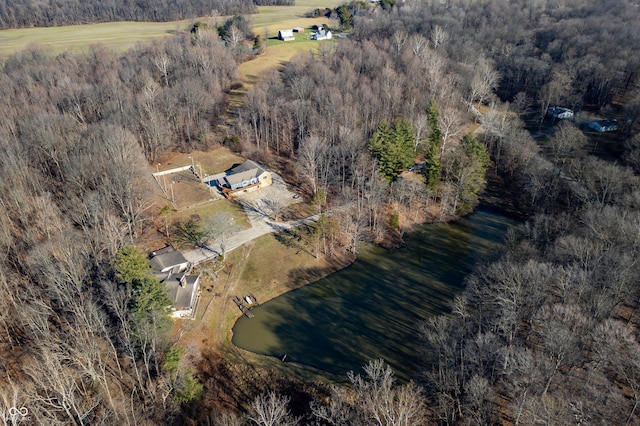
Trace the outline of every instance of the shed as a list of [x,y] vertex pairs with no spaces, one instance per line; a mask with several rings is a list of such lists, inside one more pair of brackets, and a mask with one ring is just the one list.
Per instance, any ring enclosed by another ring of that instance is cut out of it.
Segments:
[[598,132],[607,132],[614,131],[618,130],[617,120],[613,119],[608,119],[604,120],[589,122],[588,127]]
[[304,33],[304,28],[302,27],[296,27],[292,29],[294,30],[292,31],[299,33]]
[[280,30],[278,34],[278,39],[283,41],[294,40],[295,38],[293,34],[293,30],[291,29],[287,29],[289,30]]

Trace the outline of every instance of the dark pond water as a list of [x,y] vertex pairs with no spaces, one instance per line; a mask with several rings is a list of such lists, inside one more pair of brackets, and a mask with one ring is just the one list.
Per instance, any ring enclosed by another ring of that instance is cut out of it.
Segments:
[[233,329],[233,344],[256,353],[281,357],[286,353],[286,360],[308,365],[343,376],[350,370],[359,371],[371,359],[382,358],[391,365],[401,381],[413,376],[419,361],[420,344],[417,329],[420,322],[434,315],[448,311],[449,303],[463,287],[463,280],[476,262],[488,261],[497,255],[507,228],[517,222],[501,214],[482,207],[473,214],[453,224],[428,225],[417,228],[401,249],[389,251],[376,247],[366,247],[359,253],[358,258],[351,266],[317,282],[285,294],[254,309],[255,318],[240,317]]

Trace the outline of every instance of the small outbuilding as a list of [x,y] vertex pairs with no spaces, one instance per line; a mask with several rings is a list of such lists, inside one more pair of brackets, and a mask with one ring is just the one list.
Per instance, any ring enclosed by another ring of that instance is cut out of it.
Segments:
[[589,122],[588,127],[598,132],[607,132],[614,131],[618,130],[617,120],[613,119],[608,119],[604,120]]
[[284,41],[294,40],[295,39],[292,28],[287,30],[280,30],[278,34],[278,39]]
[[302,33],[304,33],[304,28],[302,27],[295,27],[294,29],[293,27],[293,32]]
[[553,118],[558,119],[570,119],[574,117],[574,112],[571,110],[566,108],[555,106],[548,108],[547,113],[547,115]]

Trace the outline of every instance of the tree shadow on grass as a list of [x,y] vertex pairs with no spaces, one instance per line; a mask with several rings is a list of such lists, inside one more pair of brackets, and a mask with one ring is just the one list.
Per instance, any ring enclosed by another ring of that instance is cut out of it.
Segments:
[[285,247],[295,249],[297,254],[303,252],[315,258],[318,258],[310,250],[305,247],[307,242],[303,239],[302,235],[295,229],[286,229],[279,227],[275,227],[280,231],[275,233],[274,232],[274,237],[277,241],[285,246]]

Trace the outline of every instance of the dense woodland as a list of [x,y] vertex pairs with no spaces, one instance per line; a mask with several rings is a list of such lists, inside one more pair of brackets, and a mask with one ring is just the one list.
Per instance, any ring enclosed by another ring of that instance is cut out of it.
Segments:
[[130,424],[171,419],[172,395],[180,395],[180,383],[191,384],[168,366],[163,308],[146,302],[164,300],[157,292],[158,287],[144,273],[126,273],[110,265],[118,253],[135,264],[136,256],[118,251],[135,240],[148,210],[149,178],[144,165],[160,152],[188,147],[206,148],[208,131],[225,107],[223,91],[229,87],[235,75],[235,59],[221,44],[216,33],[202,34],[196,39],[187,36],[142,46],[122,55],[96,47],[85,55],[63,54],[53,58],[37,47],[4,59],[0,76],[0,169],[2,189],[0,292],[1,325],[0,354],[2,416],[7,416],[6,408],[26,404],[34,424]]
[[[35,46],[0,62],[0,204],[6,213],[0,216],[0,407],[29,406],[30,422],[41,424],[128,424],[141,423],[389,425],[446,424],[634,424],[640,422],[640,345],[638,338],[640,200],[638,119],[640,115],[640,14],[637,2],[620,0],[603,5],[580,1],[484,1],[411,2],[383,8],[354,3],[340,10],[340,20],[354,26],[349,38],[297,58],[283,68],[268,75],[249,92],[224,140],[214,130],[226,110],[225,93],[234,82],[237,53],[221,45],[217,31],[203,31],[137,47],[121,55],[96,47],[82,55],[65,53],[53,58]],[[194,372],[178,368],[180,352],[166,340],[165,299],[145,267],[144,256],[130,247],[148,217],[147,179],[140,166],[171,150],[204,149],[223,142],[249,156],[283,168],[324,215],[320,225],[326,255],[342,249],[355,251],[359,241],[382,241],[401,236],[412,222],[448,219],[472,210],[484,187],[486,172],[527,222],[508,234],[506,254],[495,263],[480,266],[467,280],[467,289],[452,302],[451,314],[426,320],[418,332],[424,341],[424,367],[411,384],[397,385],[385,364],[372,360],[361,375],[349,375],[349,385],[324,386],[275,376],[272,384],[254,383],[213,354]],[[610,137],[587,135],[574,123],[558,123],[555,133],[536,141],[529,130],[541,121],[548,105],[557,105],[618,117],[623,128]],[[400,174],[415,163],[419,166],[409,180]],[[232,392],[242,384],[254,392]]]

